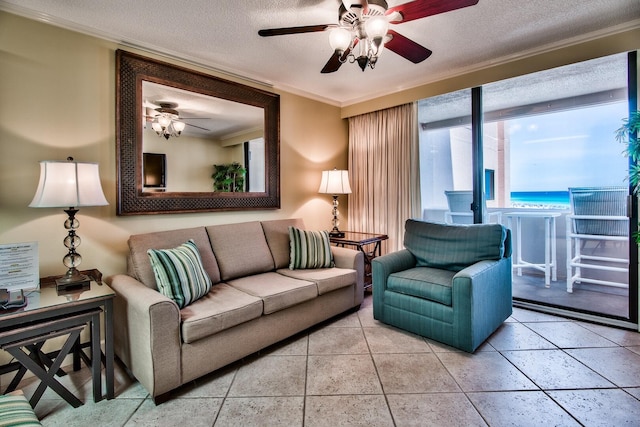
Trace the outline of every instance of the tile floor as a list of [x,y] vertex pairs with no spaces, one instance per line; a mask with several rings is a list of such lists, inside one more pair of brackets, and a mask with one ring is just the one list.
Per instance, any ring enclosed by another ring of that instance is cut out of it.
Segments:
[[[75,410],[48,389],[35,411],[45,426],[291,426],[552,426],[607,426],[640,425],[640,334],[561,318],[516,308],[512,317],[474,354],[468,354],[373,321],[370,293],[360,310],[324,324],[177,390],[171,400],[156,407],[141,386],[128,378],[121,367],[116,372],[116,400],[92,402],[90,375],[87,368],[64,377],[63,381],[86,403]],[[34,382],[23,387],[27,396],[38,384]]]

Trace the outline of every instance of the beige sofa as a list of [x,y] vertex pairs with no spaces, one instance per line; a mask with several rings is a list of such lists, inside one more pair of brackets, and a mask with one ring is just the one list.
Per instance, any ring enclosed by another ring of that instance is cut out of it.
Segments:
[[[158,403],[166,400],[173,389],[339,314],[359,306],[363,299],[363,254],[347,248],[331,247],[335,262],[334,268],[289,270],[290,249],[288,227],[305,228],[301,219],[288,219],[212,226],[134,235],[129,238],[128,274],[114,275],[106,281],[115,290],[114,317],[115,353]],[[163,249],[176,247],[190,239],[194,240],[202,258],[202,264],[214,284],[208,294],[182,309],[174,302],[157,291],[155,278],[147,253],[148,248]]]

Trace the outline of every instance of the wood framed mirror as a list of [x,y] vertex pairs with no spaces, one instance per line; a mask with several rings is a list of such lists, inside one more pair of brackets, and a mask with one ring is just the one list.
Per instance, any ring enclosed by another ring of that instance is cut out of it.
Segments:
[[[129,215],[215,211],[274,209],[280,208],[279,163],[280,122],[279,95],[117,49],[116,55],[117,199],[117,215]],[[237,164],[247,172],[244,181],[226,191],[214,190],[215,165]],[[163,186],[145,186],[144,160],[150,153],[164,155]],[[171,132],[157,128],[159,113],[167,112],[185,125],[183,130]],[[257,162],[250,167],[250,158]]]

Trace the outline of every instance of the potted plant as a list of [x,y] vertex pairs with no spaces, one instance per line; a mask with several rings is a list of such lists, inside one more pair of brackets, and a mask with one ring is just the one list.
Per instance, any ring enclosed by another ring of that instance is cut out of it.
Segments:
[[626,144],[625,153],[633,162],[629,170],[629,181],[633,188],[635,194],[638,194],[640,190],[640,164],[638,164],[640,160],[640,142],[638,139],[638,134],[640,130],[640,111],[636,111],[631,113],[629,117],[623,120],[623,124],[620,128],[616,130],[616,139],[620,142]]
[[[634,194],[638,195],[640,192],[640,142],[637,135],[640,131],[640,111],[636,111],[631,113],[629,117],[623,120],[622,126],[616,130],[615,137],[620,142],[626,144],[625,153],[632,161],[629,167],[629,173],[628,178],[633,190]],[[637,244],[640,244],[640,233],[636,232],[633,236]]]
[[244,184],[246,172],[245,168],[237,162],[231,162],[233,163],[226,164],[214,165],[214,172],[212,175],[214,182],[214,191],[219,192],[244,192]]

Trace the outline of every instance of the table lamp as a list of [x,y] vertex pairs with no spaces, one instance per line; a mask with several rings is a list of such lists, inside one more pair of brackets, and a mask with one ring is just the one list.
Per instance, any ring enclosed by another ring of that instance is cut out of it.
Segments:
[[64,276],[56,280],[56,286],[59,291],[71,288],[78,288],[88,285],[91,279],[78,271],[77,267],[81,264],[82,256],[75,250],[81,243],[81,238],[75,234],[79,226],[79,222],[75,217],[79,207],[101,206],[108,205],[101,186],[99,175],[99,168],[97,163],[89,163],[75,162],[71,156],[65,161],[40,161],[40,177],[35,196],[29,206],[38,208],[63,207],[68,216],[64,224],[69,233],[64,240],[64,244],[69,250],[63,259],[63,263],[68,269]]
[[318,192],[324,194],[332,194],[333,198],[333,211],[332,209],[333,219],[332,221],[333,227],[329,234],[332,237],[344,237],[345,233],[339,230],[338,209],[338,195],[343,194],[350,194],[351,190],[348,177],[348,170],[333,170],[323,171],[320,187]]

